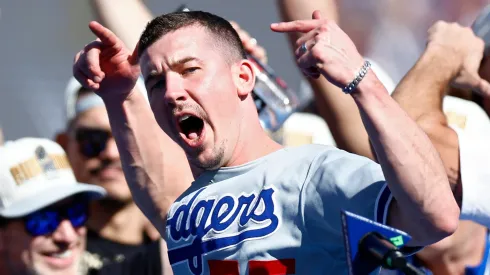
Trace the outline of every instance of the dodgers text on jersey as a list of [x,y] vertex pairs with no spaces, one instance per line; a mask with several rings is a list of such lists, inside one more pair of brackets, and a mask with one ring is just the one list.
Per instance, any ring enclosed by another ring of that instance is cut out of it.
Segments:
[[[241,195],[237,197],[230,195],[226,195],[218,199],[214,198],[197,198],[207,188],[202,188],[193,195],[189,202],[178,206],[172,216],[168,218],[167,225],[169,240],[176,244],[183,243],[178,247],[170,247],[168,252],[170,263],[174,265],[186,261],[193,274],[203,274],[203,255],[226,248],[234,246],[246,240],[262,238],[271,234],[278,228],[279,220],[274,211],[273,188],[264,189],[258,194]],[[227,229],[237,223],[240,230],[228,232]],[[252,223],[260,226],[246,226]],[[216,237],[208,237],[212,234]]]

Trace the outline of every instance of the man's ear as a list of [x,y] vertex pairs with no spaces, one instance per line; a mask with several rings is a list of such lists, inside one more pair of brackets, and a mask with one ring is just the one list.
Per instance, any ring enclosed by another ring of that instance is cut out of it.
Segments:
[[255,72],[256,68],[254,64],[246,59],[241,60],[235,67],[234,79],[237,90],[238,96],[243,99],[251,93],[255,85]]
[[66,153],[68,142],[68,136],[65,132],[61,132],[56,135],[55,140],[65,151]]

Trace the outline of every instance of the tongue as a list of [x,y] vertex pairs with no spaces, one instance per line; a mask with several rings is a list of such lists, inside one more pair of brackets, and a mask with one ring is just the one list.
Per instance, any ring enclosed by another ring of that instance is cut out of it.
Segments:
[[196,132],[191,132],[186,136],[190,139],[193,140],[198,138],[198,136]]

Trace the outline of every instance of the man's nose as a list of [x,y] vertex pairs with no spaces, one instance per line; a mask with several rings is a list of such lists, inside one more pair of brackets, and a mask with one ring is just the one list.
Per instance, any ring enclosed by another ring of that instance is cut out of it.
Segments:
[[188,99],[188,95],[186,91],[183,87],[183,84],[179,76],[168,76],[167,78],[166,87],[166,91],[164,94],[164,100],[168,106],[172,109]]
[[79,240],[78,239],[79,237],[75,229],[69,220],[63,220],[59,225],[57,229],[53,232],[52,237],[55,242],[65,243],[70,244],[74,243]]
[[100,158],[105,159],[115,160],[119,159],[119,153],[114,138],[111,138],[107,140],[107,143],[104,149],[100,154]]

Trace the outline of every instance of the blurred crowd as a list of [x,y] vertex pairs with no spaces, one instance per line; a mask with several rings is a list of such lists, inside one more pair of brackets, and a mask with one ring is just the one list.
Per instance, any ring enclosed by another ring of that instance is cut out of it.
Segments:
[[[143,213],[133,200],[132,191],[127,184],[106,107],[99,96],[72,77],[60,94],[65,100],[65,127],[53,140],[31,137],[5,141],[0,129],[0,212],[0,274],[172,274],[168,259],[166,245],[152,219]],[[442,62],[434,69],[424,58],[430,28],[453,38],[467,37],[467,42],[478,41],[463,26],[471,26],[489,0],[420,0],[406,1],[384,0],[276,0],[282,21],[309,19],[314,10],[322,10],[323,16],[336,22],[350,37],[359,51],[372,65],[372,69],[395,100],[426,133],[433,142],[445,164],[450,183],[456,187],[461,180],[480,180],[470,175],[476,170],[485,170],[489,162],[483,151],[489,148],[485,142],[490,136],[489,106],[484,93],[490,93],[489,83],[470,85],[466,82],[451,85],[460,73],[456,72],[452,78],[434,80],[437,84],[420,86],[424,76],[431,77],[432,72],[452,67]],[[301,83],[292,83],[285,79],[277,79],[267,64],[267,58],[275,50],[263,48],[250,32],[233,21],[232,25],[239,35],[246,51],[261,66],[268,69],[265,74],[282,92],[299,102],[291,111],[269,106],[267,112],[286,111],[284,118],[264,115],[264,128],[273,139],[285,146],[300,146],[306,144],[325,144],[376,160],[357,108],[353,100],[323,78],[305,77]],[[475,222],[463,221],[453,235],[417,253],[410,259],[429,274],[488,274],[484,273],[468,273],[470,269],[486,270],[490,236],[486,227]],[[135,47],[145,26],[155,15],[139,0],[114,1],[108,0],[91,0],[98,22],[114,32],[131,49]],[[297,33],[288,33],[292,51],[296,49]],[[461,147],[463,141],[481,146],[464,151]],[[490,79],[490,71],[482,65],[480,72],[483,79]],[[136,87],[146,96],[145,84],[139,79]],[[473,160],[464,163],[460,151]],[[444,23],[434,24],[440,20],[458,23],[462,26]],[[277,129],[272,127],[274,118],[278,120]],[[293,89],[285,89],[284,82]],[[464,51],[458,48],[457,55]],[[425,65],[428,71],[420,70]]]
[[388,73],[394,81],[398,82],[415,63],[425,46],[427,29],[438,20],[457,22],[465,26],[470,26],[480,11],[489,2],[485,0],[451,0],[447,1],[429,0],[418,0],[407,2],[388,0],[374,0],[362,1],[349,0],[345,1],[338,1],[340,23],[343,28],[351,37],[361,53],[377,61]]

